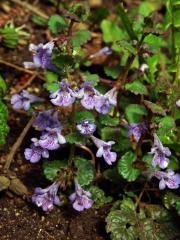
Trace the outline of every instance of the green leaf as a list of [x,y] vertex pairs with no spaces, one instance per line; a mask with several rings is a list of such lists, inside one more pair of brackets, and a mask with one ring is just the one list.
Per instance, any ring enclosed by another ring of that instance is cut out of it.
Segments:
[[120,204],[116,204],[116,208],[113,207],[106,219],[107,226],[106,227],[107,232],[111,234],[111,239],[114,240],[162,240],[179,239],[180,233],[172,217],[168,211],[162,207],[158,205],[152,205],[148,204],[143,210],[142,207],[138,213],[135,211],[135,207],[131,199],[124,199]]
[[59,15],[52,15],[49,20],[48,22],[48,26],[50,30],[52,33],[57,35],[59,34],[61,30],[67,28],[68,24],[67,23],[63,17]]
[[159,105],[146,100],[144,100],[144,102],[145,106],[149,109],[155,114],[161,115],[165,116],[166,114],[165,110]]
[[80,29],[82,30],[78,30],[77,33],[76,31],[72,39],[72,42],[73,48],[78,47],[79,47],[84,44],[88,42],[91,38],[91,34],[90,31],[89,31],[85,29]]
[[104,42],[108,43],[118,41],[116,40],[121,40],[125,38],[124,36],[125,36],[123,31],[121,29],[115,22],[108,20],[103,20],[101,23],[101,29],[103,34],[103,38]]
[[107,76],[113,78],[113,79],[117,79],[120,73],[121,69],[119,65],[115,66],[109,67],[104,67],[104,71]]
[[101,129],[101,136],[104,141],[112,140],[117,141],[121,140],[120,139],[120,128],[105,127]]
[[122,156],[120,160],[118,162],[118,171],[121,176],[125,179],[130,182],[136,180],[140,173],[140,170],[134,168],[133,165],[133,164],[136,160],[136,155],[132,152],[130,151],[128,152]]
[[119,119],[115,117],[114,118],[108,115],[100,115],[99,118],[100,123],[106,126],[117,126],[119,122]]
[[69,133],[69,134],[65,136],[66,142],[72,144],[83,144],[83,146],[86,142],[86,138],[78,133]]
[[140,5],[139,10],[139,14],[144,15],[142,16],[146,17],[155,10],[156,10],[155,5],[155,3],[147,2],[142,2]]
[[180,196],[177,195],[172,192],[168,192],[164,195],[163,199],[163,203],[164,205],[168,210],[172,208],[177,201],[180,201]]
[[7,123],[8,115],[8,110],[6,105],[0,100],[0,145],[5,144],[6,142],[6,138],[9,132],[9,127]]
[[127,14],[121,4],[118,4],[117,8],[115,9],[117,9],[117,13],[118,13],[122,21],[123,25],[125,28],[131,40],[136,40],[138,39],[132,27],[132,23],[130,21],[127,15]]
[[42,17],[37,15],[33,15],[31,19],[33,23],[34,23],[39,26],[44,26],[42,27],[47,26],[47,20],[43,18]]
[[125,110],[125,114],[127,121],[128,119],[129,124],[134,123],[140,123],[142,119],[142,117],[147,115],[147,111],[145,107],[141,105],[135,104],[131,104],[127,106]]
[[95,170],[90,161],[90,160],[85,159],[80,157],[76,157],[75,162],[75,166],[77,169],[77,179],[80,185],[82,186],[86,186],[90,184],[93,180],[95,175]]
[[135,82],[125,84],[125,89],[128,90],[133,93],[137,95],[138,94],[144,95],[148,95],[148,91],[146,87],[146,86],[139,81],[133,81]]
[[2,93],[4,96],[7,91],[7,85],[5,81],[2,77],[0,74],[0,95]]
[[150,46],[151,50],[156,52],[160,50],[160,48],[164,46],[165,44],[164,40],[162,40],[162,38],[155,35],[151,33],[147,35],[144,39],[144,43],[148,44]]
[[48,180],[52,180],[51,181],[55,179],[59,173],[60,173],[61,169],[67,168],[67,160],[58,160],[50,161],[46,160],[44,161],[43,162],[43,170],[44,174]]
[[121,48],[123,49],[121,50],[125,50],[134,55],[138,54],[137,53],[136,49],[131,45],[133,44],[126,41],[128,40],[118,40],[120,41],[116,41],[116,44]]
[[99,76],[96,74],[91,74],[90,72],[86,71],[87,72],[83,72],[82,75],[84,79],[85,82],[89,82],[93,85],[91,86],[96,86],[98,84],[99,80]]
[[87,111],[77,111],[75,114],[75,119],[78,124],[81,120],[86,120],[87,119],[88,120],[95,121],[95,117],[94,116],[91,112]]
[[155,83],[156,79],[155,81],[155,73],[156,73],[158,69],[157,70],[157,66],[159,62],[159,55],[153,55],[155,56],[148,57],[146,60],[146,62],[149,68],[149,72],[150,74],[149,79],[146,80],[150,83]]
[[46,83],[44,85],[45,89],[49,91],[50,92],[54,92],[58,90],[59,89],[58,80],[58,75],[55,73],[50,71],[46,71],[45,73],[45,77]]
[[103,207],[103,205],[110,203],[112,201],[112,197],[109,197],[111,196],[106,197],[104,191],[98,187],[96,186],[90,186],[92,187],[88,188],[88,191],[92,194],[92,198],[94,201],[93,208],[98,209],[102,207]]
[[0,28],[0,34],[2,38],[2,43],[5,47],[12,48],[16,48],[18,44],[19,38],[19,36],[15,28],[8,26],[7,26],[3,28]]

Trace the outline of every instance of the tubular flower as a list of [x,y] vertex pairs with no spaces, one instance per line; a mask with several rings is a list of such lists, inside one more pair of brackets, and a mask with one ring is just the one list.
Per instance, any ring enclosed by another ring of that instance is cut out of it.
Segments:
[[64,137],[61,133],[61,130],[59,129],[53,128],[55,129],[47,128],[45,132],[44,132],[40,138],[40,140],[38,142],[41,147],[49,150],[54,150],[59,148],[60,146],[60,144],[62,144],[66,143],[66,141]]
[[45,44],[39,43],[41,44],[35,45],[36,44],[31,44],[29,45],[29,49],[32,53],[33,51],[33,62],[24,62],[25,69],[26,68],[40,68],[47,69],[51,70],[56,71],[56,66],[52,63],[51,58],[52,52],[54,47],[54,43],[55,42],[51,41]]
[[91,193],[82,189],[82,187],[77,183],[79,182],[75,181],[75,192],[70,195],[69,198],[70,200],[73,204],[73,208],[78,211],[83,211],[83,210],[91,208],[93,204],[93,200],[91,198]]
[[60,82],[59,85],[59,90],[58,90],[50,95],[51,101],[54,105],[59,106],[67,106],[71,105],[75,101],[75,97],[73,91],[71,90],[66,82]]
[[90,55],[90,57],[91,59],[97,57],[99,57],[105,55],[111,55],[112,53],[112,49],[106,46],[107,47],[105,47],[101,49],[95,53]]
[[155,166],[159,165],[159,167],[163,169],[167,167],[169,163],[169,159],[166,157],[168,157],[172,154],[171,153],[168,147],[164,147],[160,141],[160,140],[156,134],[154,134],[154,144],[152,148],[151,147],[151,151],[150,154],[154,154],[153,161],[152,159],[152,164],[155,168]]
[[81,134],[85,135],[89,135],[94,133],[96,129],[96,125],[89,120],[83,120],[80,122],[81,123],[77,125],[77,129]]
[[91,136],[91,138],[94,143],[98,149],[98,150],[96,154],[97,157],[102,157],[102,155],[107,164],[112,165],[112,163],[116,161],[117,155],[115,152],[111,152],[111,146],[116,143],[114,141],[104,142],[104,141],[97,138],[93,136]]
[[160,171],[155,172],[154,175],[154,176],[160,180],[159,185],[159,189],[161,190],[165,189],[166,186],[171,189],[175,189],[179,188],[180,182],[180,174],[178,174],[171,170],[172,169],[167,169],[166,172]]
[[137,143],[138,143],[141,137],[146,131],[147,129],[144,123],[139,123],[141,124],[132,123],[134,124],[131,124],[127,126],[128,130],[128,136],[130,139],[131,140],[136,142]]
[[36,118],[33,124],[36,127],[42,131],[47,129],[48,128],[61,128],[61,125],[58,119],[58,112],[56,112],[53,110],[49,110],[41,112],[40,112]]
[[40,102],[44,101],[43,99],[36,96],[32,94],[29,94],[29,92],[25,90],[21,90],[23,91],[17,94],[12,95],[11,102],[12,106],[13,104],[13,109],[24,109],[25,111],[29,110],[30,106],[31,103],[36,102]]
[[26,160],[28,160],[32,163],[36,163],[40,161],[41,157],[45,158],[49,158],[49,153],[47,149],[42,148],[39,144],[38,139],[34,138],[31,139],[33,143],[31,144],[30,148],[26,148],[24,153]]
[[47,212],[51,211],[54,207],[54,205],[60,206],[60,201],[58,196],[57,195],[58,190],[59,186],[59,183],[55,182],[53,184],[48,187],[44,189],[43,189],[39,187],[35,188],[34,194],[33,194],[32,198],[32,202],[36,204],[37,206],[42,208],[43,210],[43,211]]

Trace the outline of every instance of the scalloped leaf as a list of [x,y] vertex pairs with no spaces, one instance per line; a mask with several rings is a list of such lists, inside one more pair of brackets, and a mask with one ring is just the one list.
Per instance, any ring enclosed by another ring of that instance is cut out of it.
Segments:
[[82,30],[78,30],[77,33],[76,31],[73,37],[72,38],[72,44],[74,48],[76,47],[80,47],[82,45],[86,43],[91,39],[91,35],[90,31],[89,31],[85,29],[80,29]]
[[146,108],[144,106],[136,104],[131,104],[127,106],[125,110],[125,114],[127,121],[128,119],[129,124],[134,123],[140,123],[143,116],[146,116],[148,114]]
[[125,179],[130,182],[136,180],[140,173],[140,171],[139,169],[135,169],[133,166],[133,164],[136,160],[136,156],[133,152],[129,151],[130,152],[125,153],[118,162],[118,164],[117,166],[119,174]]
[[68,25],[66,21],[62,16],[58,15],[52,15],[49,20],[48,22],[48,26],[50,30],[52,33],[58,35],[61,30],[68,27]]
[[87,111],[80,111],[75,113],[75,118],[76,122],[80,122],[82,120],[88,120],[95,121],[95,117],[94,116],[91,112]]
[[100,115],[99,118],[100,123],[106,126],[117,126],[119,122],[119,119],[115,117],[113,119],[111,116],[107,115]]
[[66,142],[72,144],[82,144],[84,145],[86,141],[86,138],[80,134],[75,132],[71,133],[69,133],[69,134],[65,136]]
[[98,209],[104,205],[110,203],[112,201],[112,197],[108,196],[109,197],[106,197],[104,191],[98,187],[96,186],[90,186],[92,187],[88,188],[88,191],[91,192],[92,196],[92,198],[94,201],[93,208]]
[[0,100],[0,145],[5,144],[6,142],[6,138],[9,132],[9,127],[7,123],[8,115],[8,110],[6,105]]
[[77,179],[80,185],[82,186],[86,186],[90,184],[93,180],[95,175],[95,170],[93,166],[90,161],[90,160],[85,159],[80,157],[76,157],[75,162],[75,166],[77,169]]
[[165,116],[166,114],[165,110],[159,105],[146,100],[144,100],[144,102],[145,106],[149,109],[154,113],[160,115]]
[[133,81],[135,82],[125,84],[125,89],[137,95],[137,94],[144,95],[148,95],[148,91],[145,85],[143,84],[139,81]]
[[57,176],[61,169],[67,168],[67,160],[58,160],[50,161],[47,160],[43,161],[43,170],[44,174],[48,180],[54,180]]

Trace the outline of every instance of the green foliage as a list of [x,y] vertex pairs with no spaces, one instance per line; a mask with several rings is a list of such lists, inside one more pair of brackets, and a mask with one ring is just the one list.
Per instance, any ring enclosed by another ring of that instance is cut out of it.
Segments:
[[114,118],[108,115],[100,115],[99,118],[100,123],[106,126],[112,126],[110,127],[117,126],[119,122],[119,119],[114,117]]
[[84,44],[88,42],[91,38],[91,34],[90,31],[89,31],[85,29],[83,29],[76,31],[74,34],[74,35],[72,39],[72,44],[74,48],[79,47]]
[[46,160],[44,161],[43,162],[43,170],[44,174],[47,179],[52,181],[57,177],[61,170],[67,168],[67,161],[65,160],[56,160],[50,161]]
[[88,111],[77,111],[75,114],[75,119],[78,124],[81,120],[83,120],[87,119],[88,120],[95,121],[94,115],[90,112]]
[[119,159],[117,167],[118,167],[118,171],[121,176],[128,181],[131,182],[131,181],[135,181],[140,174],[140,170],[137,169],[133,167],[133,164],[136,160],[136,156],[133,152],[129,151],[130,152],[127,152]]
[[113,79],[117,79],[120,73],[121,69],[119,65],[115,66],[109,67],[104,67],[104,71],[107,76],[113,78]]
[[111,234],[111,239],[114,240],[152,240],[156,239],[161,240],[167,240],[180,237],[180,233],[178,229],[173,222],[172,215],[162,207],[158,205],[148,205],[145,209],[141,209],[139,213],[136,212],[135,207],[131,199],[124,199],[120,204],[120,208],[116,209],[112,208],[106,219],[107,226],[106,227],[107,232]]
[[139,81],[133,81],[135,82],[125,84],[125,89],[128,90],[133,93],[137,95],[138,94],[144,95],[148,95],[148,91],[146,87],[146,86]]
[[142,117],[147,115],[147,111],[145,107],[141,105],[135,104],[131,104],[127,106],[125,110],[125,114],[126,118],[130,124],[133,123],[137,123],[141,122]]
[[92,187],[88,188],[88,191],[91,192],[92,196],[92,198],[94,201],[93,208],[98,209],[102,207],[103,207],[103,205],[110,203],[112,201],[112,197],[108,196],[109,197],[106,197],[104,191],[98,187],[96,186],[90,186]]
[[82,186],[86,186],[90,184],[93,180],[95,175],[95,170],[90,161],[90,160],[85,159],[80,157],[76,157],[75,162],[75,166],[77,169],[77,179],[80,185]]
[[78,133],[74,132],[70,133],[69,134],[65,136],[66,142],[70,144],[83,144],[83,146],[86,142],[86,141],[85,137],[84,137]]
[[0,96],[6,95],[5,94],[7,91],[7,85],[5,81],[1,75],[0,76]]
[[87,72],[83,72],[82,75],[86,83],[87,82],[88,82],[92,84],[92,86],[97,86],[97,85],[99,82],[99,76],[96,74],[91,74],[90,72],[86,71]]
[[132,25],[124,9],[120,3],[117,7],[117,12],[120,17],[124,27],[125,27],[126,30],[131,40],[137,40],[137,37],[132,27]]
[[6,138],[9,132],[9,127],[7,123],[8,117],[8,110],[5,104],[0,100],[0,145],[5,144],[6,142]]
[[103,38],[104,42],[108,43],[118,41],[116,40],[121,40],[125,38],[124,36],[125,36],[123,31],[121,29],[115,22],[108,20],[103,20],[101,23],[101,29],[103,34]]
[[166,114],[165,110],[159,105],[146,100],[144,100],[144,103],[146,107],[152,111],[152,113],[159,115],[165,116]]
[[45,77],[46,83],[44,85],[45,89],[49,91],[50,92],[54,92],[58,90],[59,89],[58,80],[58,75],[56,73],[48,71],[45,72]]
[[147,64],[149,68],[149,75],[147,81],[152,84],[153,83],[155,83],[155,73],[156,73],[158,69],[157,70],[157,66],[159,62],[159,55],[154,55],[152,56],[147,58],[146,61]]
[[47,26],[47,20],[43,18],[42,17],[37,15],[33,15],[31,19],[33,23],[37,24],[36,25],[44,27]]
[[66,21],[62,16],[58,15],[52,15],[49,20],[48,22],[48,26],[51,32],[54,34],[58,35],[62,30],[67,28],[68,26],[67,22]]
[[5,26],[4,28],[0,28],[0,35],[2,39],[2,44],[6,47],[11,48],[13,49],[17,47],[19,39],[19,37],[18,33],[15,28],[14,28],[10,26]]

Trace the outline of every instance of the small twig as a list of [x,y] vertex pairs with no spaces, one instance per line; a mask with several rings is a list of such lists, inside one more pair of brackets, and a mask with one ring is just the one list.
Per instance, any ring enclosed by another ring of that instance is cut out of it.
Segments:
[[43,18],[46,19],[50,18],[47,16],[49,15],[47,15],[41,10],[34,6],[26,2],[19,0],[10,0],[13,2],[19,5],[24,8],[25,8],[30,11],[37,15],[38,15]]
[[142,197],[146,189],[147,183],[146,181],[145,184],[140,194],[136,200],[135,207],[136,209],[138,207]]
[[[20,71],[33,75],[36,73],[37,75],[37,72],[36,71],[32,71],[19,66],[14,64],[1,59],[0,60],[0,64],[4,64],[5,65],[13,68],[19,71]],[[38,74],[38,78],[42,79],[43,80],[44,80],[43,76],[39,75]]]
[[96,163],[95,157],[92,151],[87,147],[81,144],[80,144],[76,145],[76,146],[88,152],[91,156],[91,160],[94,167],[95,167],[95,163]]
[[31,84],[33,80],[37,77],[37,72],[35,72],[26,82],[23,86],[19,87],[17,91],[15,90],[10,93],[13,94],[14,94],[14,93],[22,91],[24,89]]
[[28,122],[27,124],[21,133],[16,141],[13,145],[10,152],[7,157],[6,162],[4,166],[4,170],[8,170],[15,154],[17,150],[20,146],[24,138],[31,126],[34,121],[35,116],[33,116]]

